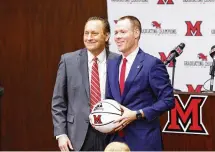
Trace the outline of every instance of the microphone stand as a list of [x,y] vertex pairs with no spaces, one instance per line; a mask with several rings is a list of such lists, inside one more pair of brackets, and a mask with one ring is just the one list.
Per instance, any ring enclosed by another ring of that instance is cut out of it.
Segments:
[[214,93],[213,89],[214,79],[215,67],[214,62],[215,64],[215,60],[213,58],[213,63],[210,67],[210,73],[209,74],[211,75],[210,84],[210,92],[213,93]]
[[175,58],[171,61],[173,62],[172,75],[172,86],[174,89],[174,81],[175,73],[176,59]]

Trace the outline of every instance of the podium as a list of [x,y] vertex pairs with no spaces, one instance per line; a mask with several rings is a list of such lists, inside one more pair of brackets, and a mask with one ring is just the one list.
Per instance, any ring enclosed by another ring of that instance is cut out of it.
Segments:
[[175,108],[162,115],[160,119],[161,123],[162,135],[163,142],[165,151],[210,151],[215,151],[215,93],[196,93],[174,92],[176,105]]

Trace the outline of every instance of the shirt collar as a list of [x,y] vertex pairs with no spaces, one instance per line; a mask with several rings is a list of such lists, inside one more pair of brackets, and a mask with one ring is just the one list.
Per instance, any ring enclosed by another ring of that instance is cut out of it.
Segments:
[[[126,57],[128,63],[129,62],[133,62],[139,50],[139,47],[137,47],[133,52]],[[123,57],[124,59],[124,56]]]
[[[96,57],[98,58],[98,62],[101,63],[105,61],[107,60],[105,60],[106,58],[106,53],[105,49]],[[95,56],[89,51],[87,51],[88,55],[88,61],[90,64],[93,60]]]

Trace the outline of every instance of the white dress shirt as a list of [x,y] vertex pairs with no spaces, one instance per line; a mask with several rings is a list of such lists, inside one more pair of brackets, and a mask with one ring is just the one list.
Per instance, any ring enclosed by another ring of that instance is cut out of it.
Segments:
[[133,52],[126,57],[122,56],[122,59],[120,63],[119,70],[119,80],[120,82],[120,77],[121,69],[124,57],[125,58],[127,59],[126,65],[125,76],[125,82],[127,78],[130,71],[132,65],[136,57],[139,50],[139,47],[137,47]]
[[[100,84],[101,100],[105,99],[105,94],[106,78],[107,69],[106,66],[106,51],[104,50],[97,56],[98,60],[97,59],[98,68],[99,76]],[[89,82],[91,88],[91,75],[93,63],[94,56],[89,50],[88,52],[88,62],[89,78]]]

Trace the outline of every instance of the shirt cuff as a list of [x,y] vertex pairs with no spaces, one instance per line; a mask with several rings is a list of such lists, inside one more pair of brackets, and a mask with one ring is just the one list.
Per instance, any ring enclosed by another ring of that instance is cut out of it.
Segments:
[[62,136],[68,137],[67,136],[66,134],[62,134],[57,136],[56,135],[56,140],[57,140]]

